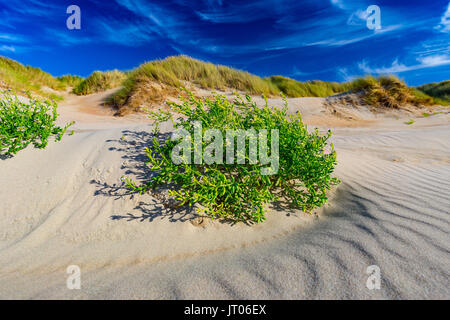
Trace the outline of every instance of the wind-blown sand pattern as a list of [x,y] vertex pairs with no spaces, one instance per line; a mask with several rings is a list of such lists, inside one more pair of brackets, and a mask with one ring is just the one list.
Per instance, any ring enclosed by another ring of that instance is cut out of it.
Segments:
[[[149,173],[143,148],[148,144],[151,130],[145,118],[137,116],[116,119],[107,111],[86,115],[87,107],[101,100],[101,95],[93,95],[81,105],[73,101],[60,108],[61,121],[77,120],[76,134],[50,145],[44,150],[28,148],[10,159],[0,160],[0,212],[0,298],[135,299],[371,299],[450,298],[449,268],[450,261],[450,116],[447,110],[427,118],[416,117],[416,123],[410,126],[403,122],[412,116],[399,113],[400,120],[381,114],[376,116],[364,110],[330,110],[321,98],[290,99],[291,111],[300,110],[311,128],[334,129],[332,139],[338,154],[338,164],[335,175],[342,180],[325,207],[312,216],[280,206],[271,208],[268,221],[257,226],[233,225],[215,222],[200,226],[193,223],[192,214],[167,208],[161,197],[149,194],[128,196],[119,179],[124,174],[143,179]],[[77,264],[81,268],[82,290],[68,290],[66,267]],[[366,267],[377,264],[381,270],[381,290],[367,290]]]

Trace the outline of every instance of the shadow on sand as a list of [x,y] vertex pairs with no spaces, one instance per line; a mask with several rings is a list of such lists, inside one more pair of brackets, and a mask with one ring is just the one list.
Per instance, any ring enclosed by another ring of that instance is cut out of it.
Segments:
[[[122,153],[123,164],[121,169],[125,170],[124,176],[132,176],[137,183],[150,180],[156,173],[147,165],[148,159],[146,152],[146,148],[151,148],[153,144],[153,138],[157,138],[161,145],[169,138],[170,133],[161,133],[156,135],[151,132],[141,131],[123,130],[121,139],[115,140],[107,140],[106,142],[114,145],[108,150]],[[134,210],[139,211],[140,214],[127,213],[122,215],[115,215],[111,216],[111,220],[141,221],[140,222],[148,221],[151,222],[157,219],[168,219],[173,222],[197,221],[203,219],[210,219],[197,211],[195,207],[183,206],[178,206],[177,201],[169,196],[168,187],[162,186],[156,190],[150,191],[151,197],[147,202],[140,201]],[[129,189],[120,182],[111,185],[97,180],[91,180],[91,184],[97,185],[96,196],[102,196],[113,197],[117,200],[123,197],[129,197],[132,199],[137,195],[130,193]],[[281,211],[288,216],[298,211],[289,201],[278,201],[269,206],[272,210]],[[232,220],[225,220],[221,219],[220,222],[227,224],[235,224],[236,222]],[[245,224],[253,224],[253,222],[249,221]]]
[[[115,140],[108,140],[105,142],[113,144],[108,150],[122,153],[123,164],[121,169],[125,171],[124,175],[132,177],[137,183],[150,180],[156,173],[147,165],[148,159],[146,152],[146,148],[151,148],[153,143],[153,138],[157,138],[161,144],[169,137],[170,133],[163,133],[156,135],[150,132],[144,131],[123,130],[121,139]],[[156,191],[149,191],[151,198],[146,202],[140,201],[134,209],[140,214],[128,213],[110,216],[112,220],[138,221],[142,222],[146,221],[151,222],[157,219],[167,219],[172,222],[183,222],[197,219],[202,216],[197,214],[195,208],[186,206],[178,206],[177,202],[169,196],[168,189],[163,186]],[[132,199],[138,195],[130,193],[130,190],[120,182],[111,185],[97,180],[91,180],[91,184],[97,185],[96,196],[101,196],[114,197],[116,200],[124,197],[128,197]]]

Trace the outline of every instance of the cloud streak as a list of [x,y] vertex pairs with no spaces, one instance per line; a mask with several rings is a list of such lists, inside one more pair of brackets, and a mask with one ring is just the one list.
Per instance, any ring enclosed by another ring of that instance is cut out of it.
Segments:
[[432,56],[421,57],[417,58],[418,63],[409,66],[401,63],[396,58],[393,62],[390,67],[370,67],[364,60],[358,64],[359,69],[365,73],[370,74],[378,74],[376,75],[385,74],[394,74],[416,70],[441,66],[450,65],[450,55],[430,55]]
[[441,32],[446,33],[450,33],[450,2],[449,2],[445,12],[444,13],[441,18],[441,20],[440,22],[435,28]]

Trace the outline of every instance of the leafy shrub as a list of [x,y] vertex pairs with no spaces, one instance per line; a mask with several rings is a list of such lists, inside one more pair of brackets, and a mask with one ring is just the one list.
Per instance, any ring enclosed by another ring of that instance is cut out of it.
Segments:
[[[150,112],[150,116],[155,122],[155,133],[158,133],[158,123],[171,119],[176,129],[184,129],[193,136],[195,121],[201,122],[203,135],[207,129],[218,129],[223,135],[222,147],[227,145],[225,130],[267,129],[269,133],[273,128],[279,131],[279,170],[273,175],[261,175],[262,163],[250,164],[248,151],[245,155],[245,164],[191,164],[187,163],[175,164],[172,160],[173,147],[181,141],[154,136],[151,148],[145,149],[154,175],[140,186],[128,177],[121,178],[131,192],[145,193],[150,190],[165,187],[170,188],[169,194],[179,201],[180,206],[198,204],[202,206],[204,212],[212,218],[220,218],[236,221],[247,221],[260,222],[265,220],[265,206],[271,202],[285,200],[307,212],[323,205],[327,200],[327,192],[331,186],[340,182],[331,176],[336,164],[336,154],[332,145],[328,145],[327,141],[331,135],[331,130],[324,135],[319,134],[318,130],[309,133],[299,114],[287,115],[287,99],[283,108],[269,108],[267,104],[261,109],[248,95],[244,98],[238,95],[233,102],[228,101],[225,96],[216,95],[214,99],[197,100],[192,93],[188,92],[188,98],[182,98],[182,104],[169,103],[170,111]],[[203,139],[202,150],[210,143]],[[174,113],[182,116],[177,119],[173,118]],[[246,139],[246,150],[249,150],[249,141]],[[266,144],[271,145],[270,134]],[[194,151],[193,145],[190,150],[192,155]]]
[[56,141],[60,141],[65,132],[74,123],[72,122],[62,128],[54,124],[58,116],[56,102],[42,101],[35,99],[30,99],[29,103],[20,102],[17,96],[13,97],[6,92],[2,92],[0,96],[0,154],[10,156],[25,148],[31,143],[36,147],[41,149],[46,147],[51,136],[55,137]]
[[80,95],[85,95],[107,90],[116,87],[120,86],[125,79],[126,79],[126,75],[124,73],[117,70],[103,72],[99,71],[93,72],[89,77],[82,81],[73,89],[73,93]]

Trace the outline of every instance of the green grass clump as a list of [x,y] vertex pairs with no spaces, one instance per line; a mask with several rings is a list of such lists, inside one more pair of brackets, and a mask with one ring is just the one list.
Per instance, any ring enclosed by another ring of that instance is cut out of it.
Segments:
[[444,105],[446,106],[450,105],[450,80],[446,80],[438,83],[431,83],[427,84],[417,87],[417,89],[426,94],[434,98],[438,104]]
[[325,97],[330,96],[350,90],[352,87],[351,83],[346,82],[346,83],[331,82],[321,81],[313,80],[315,81],[300,82],[293,79],[288,78],[281,76],[272,76],[266,79],[275,85],[276,85],[283,94],[289,97]]
[[99,71],[93,72],[89,77],[80,82],[74,87],[73,92],[78,95],[85,95],[107,90],[113,88],[120,86],[126,78],[126,74],[117,70],[103,72]]
[[57,77],[57,80],[62,83],[65,87],[77,87],[84,79],[85,78],[76,75],[72,75],[68,74],[69,75],[65,75]]
[[18,62],[8,58],[0,56],[0,85],[15,91],[27,92],[31,92],[47,98],[56,98],[56,100],[61,100],[61,97],[53,93],[49,93],[42,90],[42,87],[47,87],[56,90],[65,90],[66,86],[51,75],[38,68],[23,65]]
[[405,122],[405,124],[410,125],[415,123],[415,120],[413,119],[408,120],[410,121]]
[[362,93],[362,97],[366,103],[373,106],[382,107],[393,108],[397,109],[406,104],[423,105],[431,105],[435,103],[433,98],[413,88],[408,87],[405,82],[394,76],[381,76],[377,77],[369,76],[358,78],[351,82],[352,91]]
[[237,90],[244,91],[251,94],[258,94],[273,95],[279,93],[279,89],[269,81],[247,72],[198,60],[183,55],[165,58],[164,60],[158,60],[145,63],[140,66],[129,73],[128,79],[124,82],[123,87],[112,99],[113,103],[119,106],[125,104],[140,82],[147,81],[153,81],[161,83],[165,85],[178,88],[184,86],[183,81],[188,81],[197,85],[202,88],[209,89],[223,90],[231,88]]
[[45,148],[48,143],[48,139],[53,135],[56,141],[60,141],[65,132],[73,123],[69,123],[63,128],[55,125],[58,116],[56,102],[46,100],[30,99],[29,103],[20,102],[17,96],[12,96],[6,92],[0,92],[0,155],[12,156],[32,143],[36,148]]
[[[220,218],[237,222],[261,222],[266,219],[265,212],[266,205],[275,201],[282,201],[308,212],[323,205],[327,200],[327,191],[340,181],[331,176],[336,164],[336,154],[333,148],[327,141],[331,135],[331,130],[322,136],[317,129],[310,133],[302,121],[300,114],[287,115],[287,99],[283,108],[269,108],[267,104],[262,108],[258,107],[248,94],[245,98],[238,96],[232,103],[224,95],[217,95],[212,99],[197,100],[192,93],[188,92],[188,98],[182,98],[182,104],[169,103],[170,111],[152,112],[150,117],[154,120],[157,128],[159,123],[171,119],[175,128],[186,130],[192,139],[195,129],[194,122],[201,122],[203,135],[207,129],[215,129],[222,134],[223,139],[217,138],[224,151],[228,144],[225,130],[230,129],[236,130],[267,129],[268,150],[272,142],[271,130],[278,130],[279,135],[278,170],[271,175],[263,175],[261,169],[268,167],[259,161],[251,163],[249,155],[249,142],[246,138],[245,164],[237,164],[235,159],[231,164],[224,160],[222,164],[216,162],[211,164],[194,164],[183,162],[176,164],[172,161],[173,148],[183,139],[173,140],[160,135],[156,129],[151,148],[145,149],[154,175],[140,186],[126,176],[121,179],[132,192],[144,193],[152,189],[168,187],[170,195],[180,202],[178,206],[198,204],[204,208],[203,212],[212,218]],[[201,147],[201,152],[205,151],[210,142],[204,138]],[[189,139],[191,156],[196,149]],[[183,115],[177,119],[172,118],[174,113]]]

